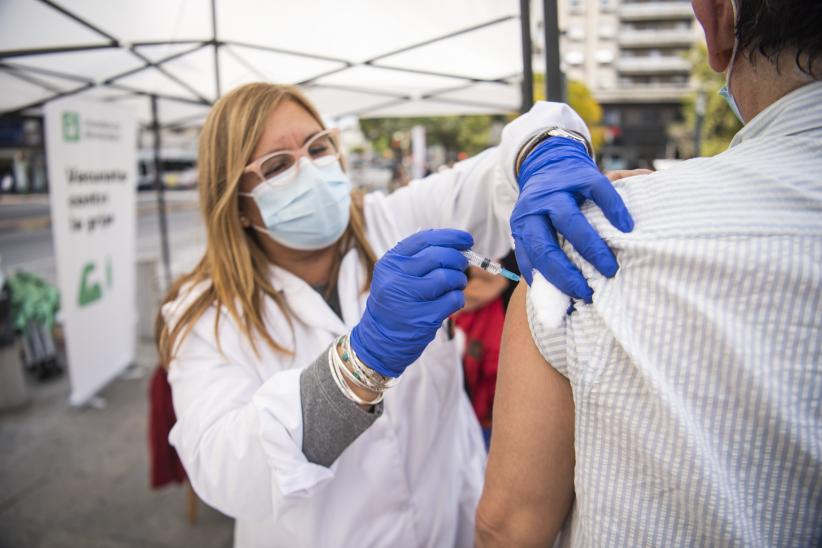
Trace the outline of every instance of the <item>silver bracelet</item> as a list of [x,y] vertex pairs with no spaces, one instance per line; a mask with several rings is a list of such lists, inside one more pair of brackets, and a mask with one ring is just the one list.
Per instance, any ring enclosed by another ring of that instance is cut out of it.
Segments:
[[375,405],[382,401],[384,394],[380,393],[375,399],[370,401],[359,397],[347,383],[344,376],[342,369],[347,369],[340,358],[337,352],[336,345],[332,345],[329,349],[328,360],[331,375],[340,391],[350,400],[360,405]]
[[341,359],[344,368],[343,370],[346,377],[350,379],[352,383],[362,388],[375,392],[381,392],[385,389],[381,384],[373,380],[358,369],[350,356],[350,351],[346,351],[345,347],[346,337],[341,335],[337,340],[335,344],[337,351],[337,358]]
[[337,338],[336,346],[341,359],[352,378],[352,382],[372,391],[381,392],[384,388],[378,380],[374,379],[358,368],[356,362],[353,360],[351,351],[348,345],[348,337],[344,335]]
[[366,377],[355,370],[353,371],[348,365],[351,361],[346,359],[344,354],[340,356],[340,351],[342,347],[341,339],[339,339],[336,348],[337,352],[335,354],[334,359],[339,361],[338,367],[345,378],[355,385],[363,389],[378,393],[382,393],[384,389],[383,387],[371,381]]
[[529,139],[523,147],[521,147],[515,159],[514,174],[516,179],[518,178],[521,166],[525,159],[536,147],[540,143],[550,137],[561,137],[573,140],[578,142],[584,146],[589,156],[594,160],[594,154],[592,146],[584,136],[577,132],[555,126],[541,131]]
[[342,342],[342,351],[343,361],[347,363],[350,361],[355,372],[368,380],[366,382],[374,385],[376,390],[381,391],[396,386],[399,382],[399,377],[393,378],[382,375],[366,365],[359,359],[350,344],[350,335],[345,335],[338,340]]

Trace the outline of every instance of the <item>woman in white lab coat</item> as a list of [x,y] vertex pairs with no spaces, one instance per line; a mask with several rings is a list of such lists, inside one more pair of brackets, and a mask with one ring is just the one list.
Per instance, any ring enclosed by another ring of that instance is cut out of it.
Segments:
[[[316,110],[295,87],[252,83],[236,89],[216,102],[201,133],[199,155],[200,203],[207,231],[207,252],[194,270],[176,282],[163,306],[158,323],[159,350],[168,369],[177,421],[170,435],[196,493],[207,503],[236,520],[235,545],[289,547],[472,546],[475,508],[481,491],[485,454],[480,429],[464,392],[458,351],[443,319],[461,306],[460,264],[452,254],[471,245],[470,238],[455,230],[416,234],[419,229],[450,227],[471,233],[475,251],[489,257],[503,256],[511,246],[507,220],[518,194],[512,166],[519,149],[539,128],[560,125],[588,133],[580,119],[562,104],[531,113],[503,133],[503,145],[387,195],[373,193],[352,201],[333,132],[326,131]],[[437,309],[426,327],[415,324],[422,312],[403,301],[415,288],[391,297],[391,291],[419,267],[425,238],[439,240],[449,259],[423,269],[452,284],[431,299],[447,292],[455,298]],[[351,346],[360,356],[348,362],[345,345],[352,330]],[[365,384],[355,382],[348,373],[362,365]],[[380,293],[368,301],[371,284],[381,284]],[[340,350],[331,346],[342,335]]]

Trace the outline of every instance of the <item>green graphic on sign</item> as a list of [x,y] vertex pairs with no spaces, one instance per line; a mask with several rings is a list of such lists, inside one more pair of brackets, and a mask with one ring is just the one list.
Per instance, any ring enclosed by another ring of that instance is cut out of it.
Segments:
[[92,262],[87,262],[83,268],[78,297],[78,303],[80,307],[84,307],[102,298],[102,289],[99,283],[95,282],[90,284],[89,278],[95,269],[95,264]]
[[[90,278],[96,269],[96,265],[93,261],[89,261],[83,267],[78,296],[78,303],[80,307],[84,307],[101,299],[103,295],[103,289],[100,283],[96,282],[91,283]],[[106,287],[110,290],[113,284],[113,271],[110,257],[106,258],[105,273],[105,279]]]
[[63,140],[67,142],[76,142],[80,140],[80,124],[79,115],[75,112],[63,112],[62,117]]

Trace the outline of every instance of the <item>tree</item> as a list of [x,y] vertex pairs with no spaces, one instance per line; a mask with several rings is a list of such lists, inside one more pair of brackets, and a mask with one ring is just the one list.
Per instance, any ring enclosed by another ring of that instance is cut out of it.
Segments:
[[360,120],[360,126],[365,136],[371,143],[377,153],[384,154],[391,150],[391,142],[397,132],[408,132],[414,126],[421,125],[426,128],[426,141],[428,145],[441,145],[449,155],[456,157],[457,153],[464,152],[470,156],[479,153],[490,145],[492,127],[494,122],[503,120],[503,116],[487,115],[468,115],[462,116],[421,117],[365,119]]
[[[491,144],[491,131],[494,123],[513,119],[518,115],[512,112],[509,116],[499,115],[480,115],[392,118],[364,119],[360,120],[360,128],[378,154],[387,155],[391,150],[391,143],[396,133],[407,133],[413,126],[420,125],[426,127],[426,141],[428,145],[441,145],[452,158],[456,157],[457,153],[462,152],[470,156],[479,153]],[[591,131],[593,148],[597,150],[603,141],[603,130],[600,125],[602,118],[602,108],[593,97],[591,91],[584,83],[572,80],[568,84],[568,104],[579,114]],[[534,100],[544,100],[544,75],[537,73],[534,77]]]
[[[698,44],[688,54],[692,66],[691,77],[697,88],[683,100],[683,109],[684,121],[671,127],[669,134],[676,143],[681,155],[686,157],[703,156],[712,156],[726,150],[734,135],[741,129],[742,125],[719,94],[719,90],[726,83],[724,74],[714,72],[708,64],[707,49],[704,44]],[[703,94],[705,103],[704,120],[700,136],[701,150],[695,152],[693,141],[697,118],[696,105],[700,94]]]

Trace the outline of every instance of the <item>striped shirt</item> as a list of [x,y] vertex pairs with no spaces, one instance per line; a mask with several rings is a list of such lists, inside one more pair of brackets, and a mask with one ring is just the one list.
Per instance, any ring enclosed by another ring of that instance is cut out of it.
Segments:
[[822,81],[801,87],[767,108],[736,135],[728,151],[714,157],[689,160],[670,170],[616,182],[637,224],[632,234],[621,234],[610,226],[595,206],[586,206],[585,213],[615,252],[622,268],[614,279],[603,279],[565,243],[564,248],[590,281],[595,292],[592,306],[578,302],[559,327],[550,327],[542,318],[547,302],[530,290],[527,305],[532,334],[544,358],[571,382],[575,406],[575,503],[562,537],[563,546],[822,546]]

